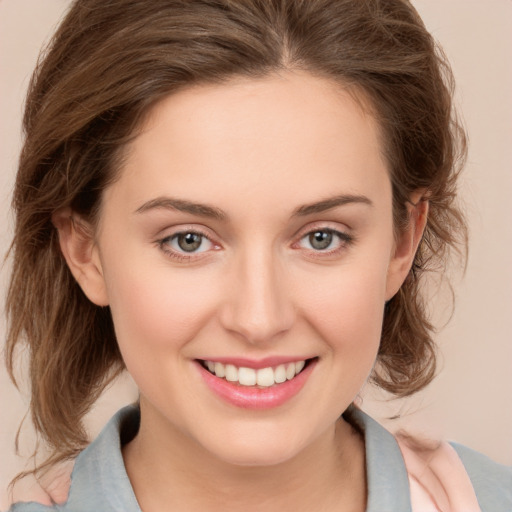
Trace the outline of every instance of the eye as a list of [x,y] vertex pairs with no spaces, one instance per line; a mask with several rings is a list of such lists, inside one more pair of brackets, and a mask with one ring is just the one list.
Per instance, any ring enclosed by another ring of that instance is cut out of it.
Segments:
[[353,237],[346,233],[329,228],[319,228],[308,233],[300,239],[299,246],[317,252],[324,252],[330,254],[335,253],[339,250],[341,250],[353,241]]
[[170,256],[181,260],[186,259],[190,259],[193,255],[211,250],[214,246],[213,242],[203,233],[197,231],[189,230],[190,231],[177,232],[157,242],[164,252]]

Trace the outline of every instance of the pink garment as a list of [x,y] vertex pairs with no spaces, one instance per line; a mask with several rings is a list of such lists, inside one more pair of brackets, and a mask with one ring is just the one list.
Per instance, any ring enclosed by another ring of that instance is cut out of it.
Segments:
[[53,467],[38,480],[36,481],[34,477],[27,477],[23,479],[15,485],[13,496],[13,502],[22,501],[33,501],[40,504],[50,506],[56,504],[64,503],[67,499],[69,490],[71,483],[71,473],[74,465],[74,461],[68,461]]
[[[460,459],[454,449],[446,442],[439,443],[435,446],[427,447],[404,435],[398,435],[397,440],[407,468],[410,486],[412,508],[413,512],[481,512],[474,490],[468,475]],[[70,476],[73,466],[73,460],[54,468],[42,477],[39,483],[32,481],[22,483],[15,494],[22,495],[24,500],[37,502],[46,505],[52,505],[66,502],[71,482]]]
[[463,464],[453,447],[445,441],[434,447],[428,448],[422,447],[407,436],[398,435],[397,440],[405,462],[408,474],[410,486],[412,510],[416,512],[481,512],[472,484]]

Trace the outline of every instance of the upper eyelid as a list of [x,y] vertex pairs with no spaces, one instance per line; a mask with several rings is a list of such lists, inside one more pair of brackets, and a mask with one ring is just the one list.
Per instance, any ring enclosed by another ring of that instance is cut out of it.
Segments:
[[212,250],[212,249],[198,252],[190,252],[184,251],[171,247],[170,241],[171,243],[174,238],[182,234],[193,233],[202,236],[208,240],[214,250],[218,245],[213,241],[211,237],[199,230],[195,229],[184,230],[178,230],[166,236],[161,237],[156,240],[157,245],[159,246],[160,250],[167,254],[167,256],[171,258],[190,261],[199,259]]
[[[306,235],[316,231],[324,231],[322,230],[343,234],[348,236],[352,236],[352,231],[348,226],[344,225],[346,227],[339,227],[339,222],[335,223],[323,222],[319,222],[310,224],[300,229],[295,233],[294,237],[302,238]],[[332,224],[338,224],[335,226]]]
[[[292,238],[302,238],[306,235],[316,231],[330,231],[351,236],[350,232],[351,230],[347,227],[346,229],[335,227],[324,222],[325,223],[318,223],[315,225],[309,225],[296,231]],[[186,226],[184,227],[179,227],[176,231],[157,237],[161,240],[173,237],[180,234],[191,233],[196,233],[206,237],[208,239],[213,242],[216,237],[209,234],[208,232],[208,228],[191,226]],[[165,228],[162,232],[168,231]]]
[[171,231],[171,228],[166,228],[160,231],[162,234],[157,235],[158,240],[162,240],[169,239],[181,234],[192,233],[200,234],[201,235],[213,242],[213,236],[209,234],[207,228],[197,227],[189,227],[181,228]]
[[[327,227],[323,228],[318,228],[309,230],[302,234],[294,244],[295,245],[299,243],[307,236],[313,233],[320,231],[324,231],[332,233],[340,239],[340,244],[345,244],[353,242],[355,239],[354,235],[338,229],[330,228]],[[314,251],[317,252],[323,252],[321,251]]]
[[[153,238],[154,242],[161,246],[175,239],[177,236],[189,233],[192,233],[200,235],[207,239],[214,247],[219,245],[215,240],[215,238],[208,234],[206,229],[194,227],[184,228],[180,228],[171,232],[170,233],[170,228],[162,229],[160,233]],[[182,254],[187,254],[185,251],[182,252],[175,249],[169,247],[168,251],[173,251]],[[190,253],[188,254],[193,255],[195,253]]]

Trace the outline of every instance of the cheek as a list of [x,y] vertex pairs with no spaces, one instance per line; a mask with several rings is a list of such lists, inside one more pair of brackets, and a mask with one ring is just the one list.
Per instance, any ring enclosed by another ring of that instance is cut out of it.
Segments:
[[371,367],[380,342],[385,299],[386,279],[386,265],[371,265],[358,264],[358,269],[351,265],[340,269],[321,280],[315,279],[315,286],[301,292],[305,308],[304,314],[315,329],[326,342],[335,356],[350,360],[351,364]]
[[123,272],[124,265],[120,262],[108,276],[107,283],[111,309],[118,342],[128,369],[133,360],[133,366],[142,366],[146,362],[161,361],[161,356],[165,352],[167,356],[175,354],[189,342],[195,338],[198,332],[208,322],[213,310],[212,304],[214,300],[212,287],[205,285],[206,278],[200,272],[194,273],[177,272],[163,266],[139,265],[137,273]]

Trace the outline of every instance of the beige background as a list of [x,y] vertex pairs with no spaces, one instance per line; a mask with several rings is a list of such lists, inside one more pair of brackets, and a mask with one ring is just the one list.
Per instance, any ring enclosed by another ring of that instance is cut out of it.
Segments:
[[[393,429],[403,426],[426,435],[451,439],[468,445],[503,463],[512,465],[512,286],[512,0],[413,0],[428,27],[444,47],[452,63],[457,80],[457,100],[466,122],[470,137],[470,151],[462,188],[471,230],[470,259],[465,279],[456,281],[457,305],[451,322],[439,335],[443,368],[437,380],[421,395],[405,402],[377,402],[373,390],[363,391],[363,407]],[[0,253],[4,254],[8,247],[12,222],[9,210],[9,202],[20,144],[20,121],[24,93],[41,45],[49,36],[68,4],[68,0],[0,0]],[[10,478],[23,467],[23,459],[15,456],[13,446],[16,430],[27,409],[29,397],[24,389],[21,394],[9,383],[3,367],[0,372],[0,510],[6,507],[5,489]],[[123,378],[100,402],[89,418],[90,431],[93,436],[116,409],[136,397],[136,390],[128,378]],[[442,321],[449,317],[446,295],[441,292],[432,298],[436,316]],[[21,438],[23,455],[28,455],[34,442],[29,425],[24,426]],[[0,274],[1,304],[2,308],[8,270],[7,264]],[[1,314],[0,329],[2,340],[5,330],[5,320]],[[399,420],[387,422],[385,418],[397,414],[402,415]]]

